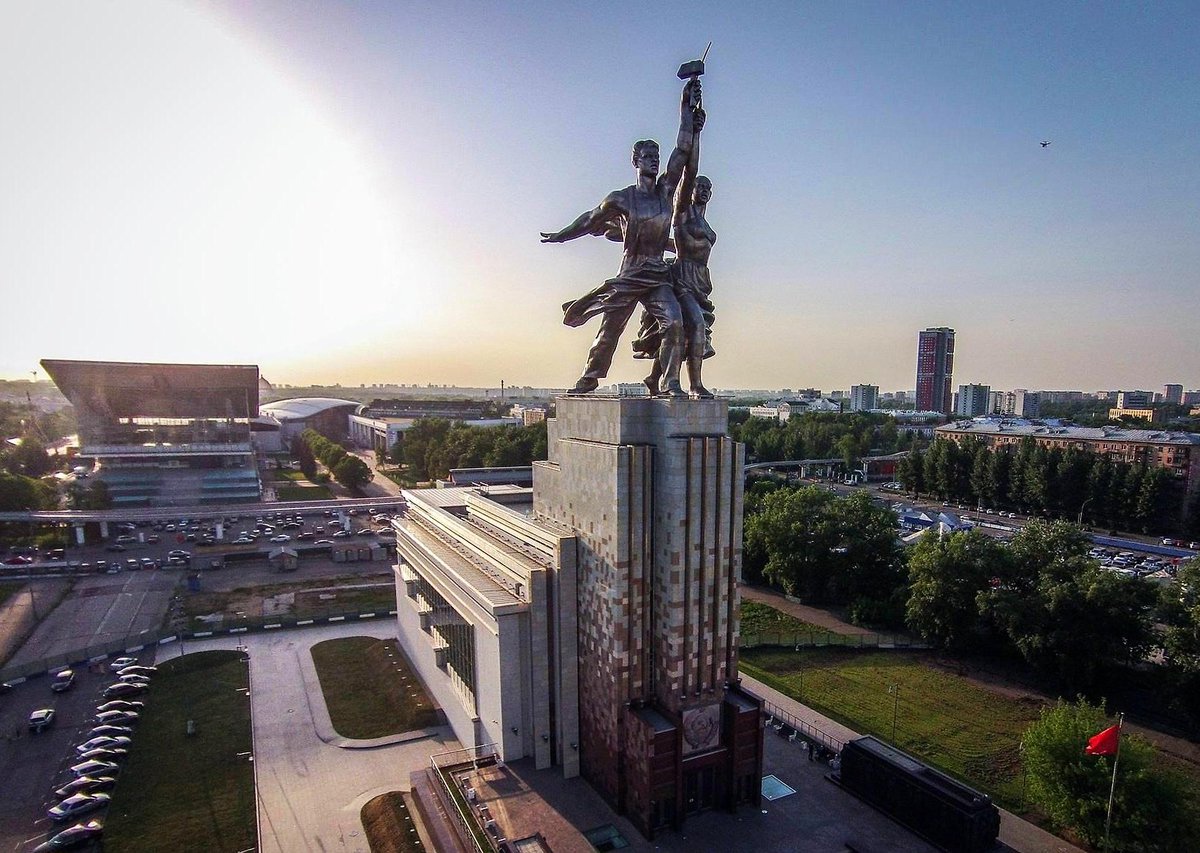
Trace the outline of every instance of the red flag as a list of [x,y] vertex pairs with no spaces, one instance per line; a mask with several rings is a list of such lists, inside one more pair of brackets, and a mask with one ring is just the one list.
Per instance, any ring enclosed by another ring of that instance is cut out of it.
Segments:
[[1120,726],[1116,724],[1106,729],[1089,739],[1084,753],[1094,755],[1112,755],[1117,753],[1119,740]]

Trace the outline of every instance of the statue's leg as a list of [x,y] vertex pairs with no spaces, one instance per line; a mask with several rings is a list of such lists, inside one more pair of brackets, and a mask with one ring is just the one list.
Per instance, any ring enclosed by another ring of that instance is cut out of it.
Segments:
[[691,392],[698,398],[710,398],[714,395],[703,386],[701,378],[701,370],[708,342],[705,316],[696,299],[686,293],[678,296],[684,324],[686,361]]
[[662,395],[670,397],[686,397],[680,385],[679,377],[684,345],[683,320],[679,302],[670,285],[662,285],[643,298],[645,309],[656,319],[662,337],[657,361],[662,375]]
[[[615,306],[603,314],[600,327],[589,353],[583,374],[576,387],[577,392],[591,391],[598,386],[599,380],[606,377],[622,333],[637,305],[636,300],[627,305]],[[585,390],[584,385],[590,385]]]

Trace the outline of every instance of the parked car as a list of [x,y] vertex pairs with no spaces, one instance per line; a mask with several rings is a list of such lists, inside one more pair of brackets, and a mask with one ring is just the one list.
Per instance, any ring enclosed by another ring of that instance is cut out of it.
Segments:
[[144,707],[144,703],[139,701],[131,701],[118,699],[105,702],[96,707],[96,712],[104,712],[117,710],[124,711],[139,711]]
[[135,664],[121,668],[118,672],[120,676],[138,674],[148,676],[157,672],[157,667]]
[[141,673],[135,672],[126,673],[124,670],[118,675],[120,683],[124,683],[149,686],[150,682],[149,677]]
[[116,783],[115,778],[110,776],[82,776],[76,778],[54,791],[55,797],[65,798],[78,793],[89,793],[112,790]]
[[129,666],[137,664],[138,662],[137,657],[121,656],[109,663],[109,668],[111,672],[117,672]]
[[76,680],[76,675],[73,670],[67,669],[55,674],[50,686],[53,692],[63,692],[71,688],[74,684]]
[[28,726],[35,734],[40,733],[46,728],[50,726],[54,723],[56,716],[56,711],[50,707],[33,711],[28,718]]
[[103,824],[95,819],[68,828],[52,836],[46,841],[34,848],[32,853],[53,853],[57,851],[78,849],[86,845],[91,845],[100,838],[103,832]]
[[290,541],[291,537],[286,534],[278,534],[278,535],[270,537],[270,541],[274,543],[285,543]]
[[148,687],[144,684],[135,684],[123,681],[120,681],[104,689],[102,696],[107,699],[133,696],[145,692]]
[[186,550],[176,549],[168,552],[168,558],[177,558],[190,561],[192,554]]
[[130,738],[126,737],[98,736],[90,739],[81,744],[76,747],[76,752],[82,754],[91,750],[108,747],[127,747],[131,742]]
[[128,757],[128,750],[124,748],[95,748],[79,754],[77,757],[81,760],[97,760],[115,763],[119,763]]
[[112,543],[107,545],[105,549],[106,551],[114,553],[120,553],[125,551],[127,549],[124,545],[116,543]]
[[75,777],[86,776],[96,776],[100,775],[109,776],[116,776],[120,771],[120,765],[113,762],[107,762],[92,759],[84,761],[69,768],[71,772]]
[[107,806],[111,796],[103,791],[93,794],[75,794],[48,810],[47,815],[53,822],[61,822]]
[[118,710],[99,711],[93,718],[98,724],[120,725],[129,724],[135,724],[139,718],[138,712],[131,710]]
[[107,724],[101,724],[92,728],[88,733],[89,738],[104,736],[120,736],[131,737],[133,733],[133,729],[127,726]]

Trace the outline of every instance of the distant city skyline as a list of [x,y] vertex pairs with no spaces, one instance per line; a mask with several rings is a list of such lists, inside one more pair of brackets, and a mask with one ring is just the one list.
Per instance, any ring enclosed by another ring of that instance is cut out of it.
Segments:
[[[791,4],[664,3],[647,16],[611,6],[532,2],[512,10],[481,4],[292,3],[176,0],[114,4],[30,3],[0,7],[0,103],[12,132],[0,140],[0,271],[7,319],[0,376],[25,379],[43,358],[254,363],[275,381],[291,384],[394,381],[570,387],[590,339],[561,325],[560,305],[616,272],[619,248],[601,239],[544,247],[536,237],[632,179],[628,148],[639,137],[671,143],[678,92],[675,68],[714,41],[704,82],[707,112],[701,168],[715,183],[708,218],[721,237],[711,258],[718,320],[705,377],[715,387],[877,386],[911,390],[913,335],[927,326],[957,330],[954,380],[1006,389],[1200,387],[1200,143],[1198,13],[1194,4]],[[644,374],[624,341],[609,380],[630,383]]]

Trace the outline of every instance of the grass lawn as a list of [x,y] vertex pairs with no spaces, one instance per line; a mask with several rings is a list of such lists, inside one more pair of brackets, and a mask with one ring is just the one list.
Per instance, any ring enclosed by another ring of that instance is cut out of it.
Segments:
[[323,485],[280,485],[275,490],[278,500],[286,502],[293,501],[306,501],[327,500],[333,498],[329,488]]
[[268,472],[270,475],[270,479],[277,482],[298,482],[307,481],[306,475],[301,471],[290,469],[272,469]]
[[0,582],[0,605],[2,605],[24,588],[25,582]]
[[804,632],[813,632],[826,633],[827,629],[798,619],[761,602],[743,600],[740,608],[741,634],[760,636],[767,633],[776,634],[783,633],[792,634]]
[[357,587],[333,590],[298,592],[295,597],[294,614],[300,618],[331,610],[367,612],[386,612],[396,608],[396,593],[394,581],[377,586]]
[[[1022,778],[1019,751],[1020,738],[1028,725],[1037,719],[1040,703],[1033,700],[1010,699],[977,686],[964,678],[932,666],[927,655],[894,651],[865,652],[833,648],[796,651],[760,648],[740,652],[743,671],[860,732],[874,734],[891,741],[894,711],[897,746],[983,790],[1007,808],[1021,809]],[[888,688],[898,686],[898,702]]]
[[318,674],[322,691],[334,728],[341,736],[356,739],[368,739],[430,727],[440,722],[433,702],[416,676],[394,639],[384,640],[367,637],[350,637],[321,642],[312,647],[311,652]]
[[[164,850],[201,852],[253,850],[257,842],[253,766],[242,753],[251,752],[250,702],[243,691],[248,685],[248,666],[237,651],[212,651],[186,655],[159,666],[135,737],[128,764],[116,788],[105,826],[104,849],[110,853],[159,853]],[[186,720],[196,720],[196,735],[186,735]]]
[[378,796],[367,802],[361,810],[360,815],[368,840],[371,853],[414,853],[425,850],[401,792],[390,792]]

